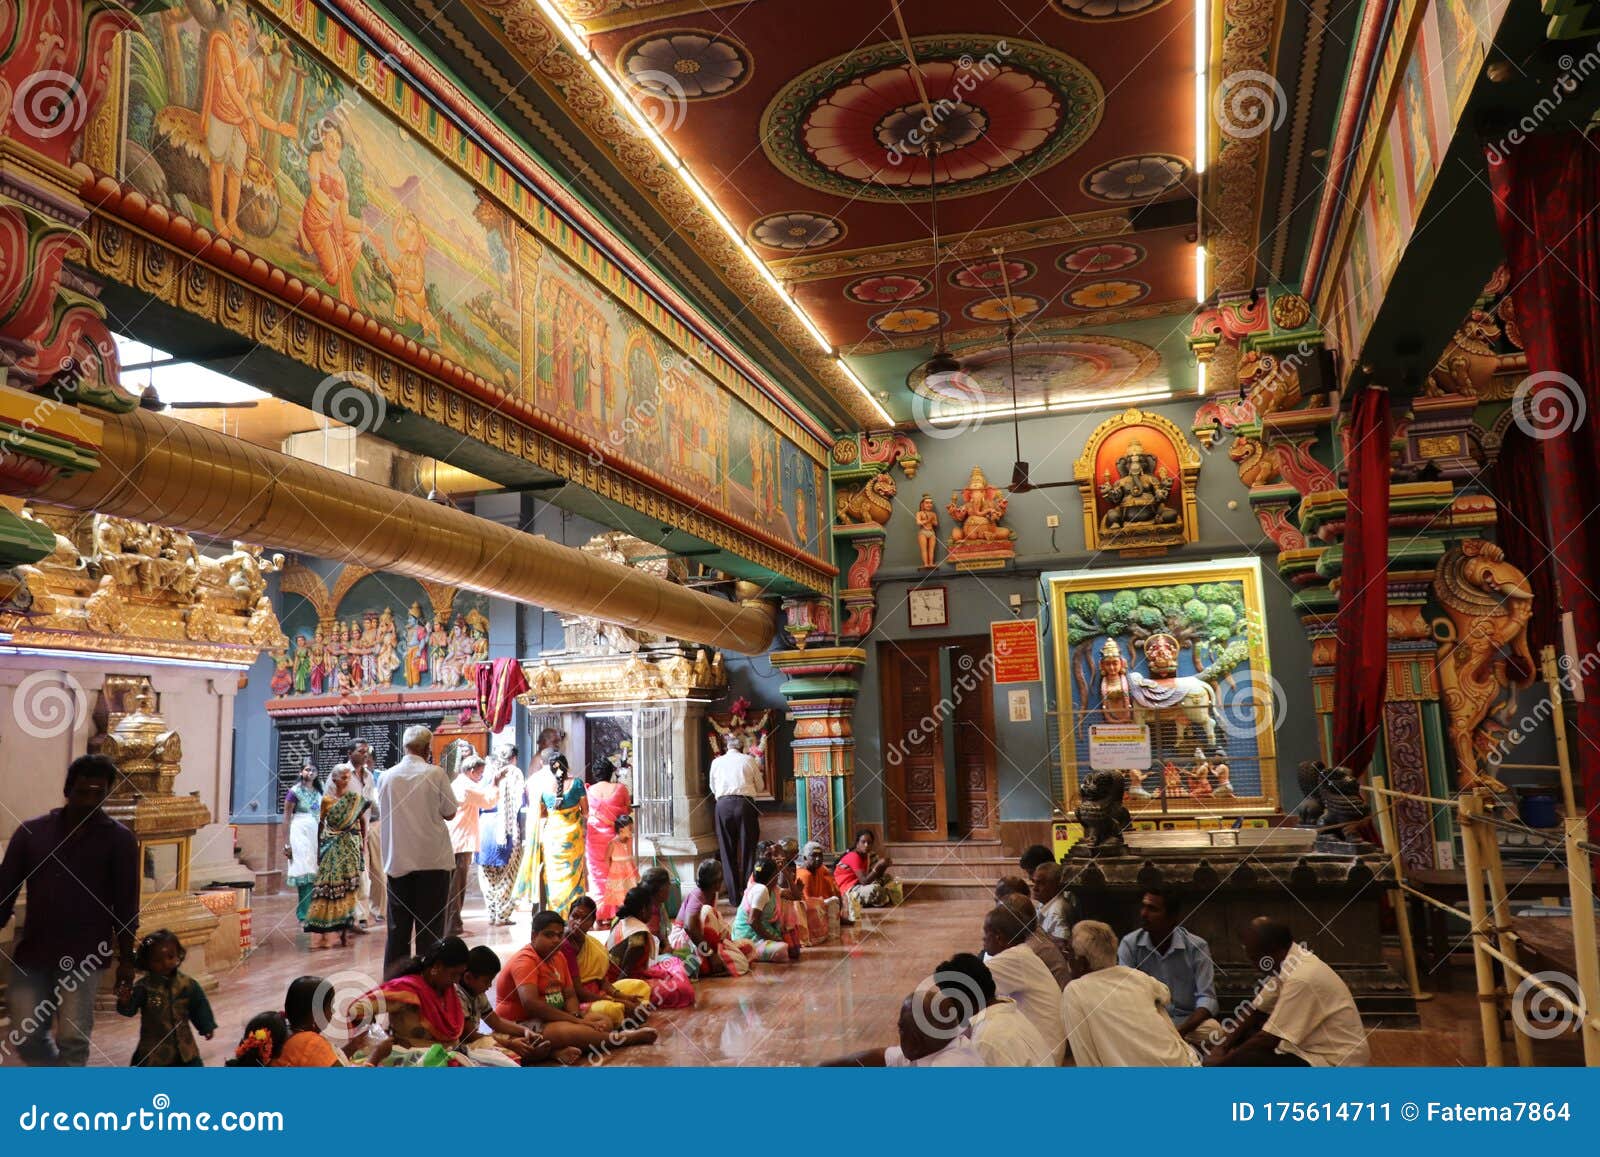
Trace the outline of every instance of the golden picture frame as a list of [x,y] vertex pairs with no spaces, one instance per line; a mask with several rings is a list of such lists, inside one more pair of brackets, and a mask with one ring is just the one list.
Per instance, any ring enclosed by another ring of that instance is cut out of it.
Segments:
[[[1093,770],[1089,740],[1126,738],[1129,729],[1146,728],[1151,749],[1146,767],[1121,767],[1129,781],[1125,802],[1135,817],[1273,814],[1280,807],[1275,734],[1282,692],[1271,677],[1260,560],[1252,557],[1046,575],[1051,617],[1052,670],[1059,723],[1063,809],[1077,807],[1081,779]],[[1160,634],[1168,637],[1153,648],[1159,662],[1176,655],[1175,674],[1163,677],[1145,653],[1145,643]],[[1102,757],[1118,748],[1100,743]]]

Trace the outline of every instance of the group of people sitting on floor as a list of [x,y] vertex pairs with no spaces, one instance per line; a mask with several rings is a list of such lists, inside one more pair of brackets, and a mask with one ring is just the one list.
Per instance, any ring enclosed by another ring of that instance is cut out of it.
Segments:
[[1078,1067],[1299,1066],[1351,1066],[1367,1064],[1368,1050],[1360,1016],[1345,981],[1305,945],[1296,943],[1289,926],[1265,916],[1253,920],[1242,935],[1245,951],[1264,973],[1252,996],[1220,1022],[1214,967],[1208,943],[1182,926],[1180,896],[1163,888],[1146,889],[1140,901],[1140,926],[1120,937],[1104,922],[1078,918],[1051,850],[1036,846],[1021,857],[1025,875],[1001,879],[982,928],[982,955],[963,953],[943,962],[903,1000],[896,1044],[837,1059],[829,1064],[902,1067],[983,1066],[1054,1066],[1070,1062]]
[[[350,1064],[426,1066],[518,1066],[550,1061],[566,1064],[602,1059],[611,1049],[650,1044],[658,1034],[646,1024],[654,1010],[693,1007],[699,979],[746,976],[756,963],[797,961],[804,946],[825,943],[870,900],[888,901],[886,867],[872,855],[871,833],[859,841],[851,863],[829,870],[820,844],[764,841],[731,921],[717,907],[725,886],[722,864],[704,859],[674,918],[668,913],[675,881],[665,868],[653,867],[625,894],[606,932],[597,932],[597,902],[587,894],[574,898],[565,914],[550,909],[533,915],[530,942],[503,961],[494,950],[451,936],[399,966],[380,984],[336,1009],[333,982],[303,975],[290,984],[281,1011],[263,1012],[250,1020],[230,1065],[311,1067]],[[134,1065],[199,1065],[196,1031],[209,1039],[217,1026],[200,987],[180,970],[185,952],[177,937],[163,929],[143,939],[137,956],[142,978],[118,990],[118,1011],[143,1018]],[[342,1024],[347,1029],[338,1049],[323,1033]]]

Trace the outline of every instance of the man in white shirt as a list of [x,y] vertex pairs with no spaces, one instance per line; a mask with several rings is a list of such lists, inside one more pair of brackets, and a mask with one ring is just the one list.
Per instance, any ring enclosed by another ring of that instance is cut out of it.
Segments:
[[1071,894],[1064,889],[1061,865],[1054,861],[1036,866],[1031,881],[1032,896],[1037,908],[1039,930],[1065,952],[1070,943],[1071,928],[1076,915]]
[[492,779],[485,779],[486,761],[476,753],[463,760],[460,773],[452,783],[452,792],[458,809],[449,824],[454,860],[445,935],[458,937],[464,934],[462,918],[472,863],[480,845],[480,817],[482,810],[495,807],[498,802],[498,786],[506,765],[501,764]]
[[351,776],[350,784],[368,803],[367,822],[356,914],[358,931],[366,932],[369,922],[382,923],[385,900],[385,892],[377,799],[377,774],[370,745],[360,740],[350,748],[345,762],[335,766],[323,784],[324,795],[328,794],[334,775],[341,770],[348,770]]
[[378,796],[388,900],[388,927],[384,959],[385,971],[413,954],[412,937],[415,930],[415,953],[422,956],[436,946],[445,936],[450,883],[455,861],[447,821],[456,815],[457,804],[447,772],[427,760],[434,735],[427,727],[411,726],[403,734],[404,757],[379,778]]
[[760,764],[751,756],[744,753],[742,738],[735,734],[724,736],[726,750],[710,762],[709,785],[715,800],[715,826],[726,886],[732,904],[737,910],[754,866],[756,847],[760,837],[759,814],[753,797],[762,790],[763,782]]
[[1044,1067],[1057,1064],[1056,1052],[1011,998],[998,995],[992,972],[982,960],[970,953],[961,953],[940,964],[932,978],[946,1000],[947,1020],[954,1020],[963,1014],[970,1027],[971,1037],[988,1067]]
[[1071,944],[1077,976],[1060,995],[1060,1015],[1076,1067],[1194,1067],[1199,1060],[1181,1037],[1166,1010],[1170,995],[1164,983],[1134,968],[1117,964],[1118,939],[1112,929],[1101,921],[1081,920],[1074,925]]
[[940,991],[931,985],[924,984],[907,996],[901,1006],[898,1023],[898,1044],[883,1048],[873,1049],[824,1062],[822,1067],[986,1067],[984,1056],[973,1040],[969,1025],[961,1022],[947,1023],[948,1010],[946,999]]
[[1062,989],[1048,967],[1028,944],[1030,925],[1007,906],[996,906],[985,919],[983,929],[984,962],[992,973],[997,993],[1016,1002],[1019,1010],[1034,1027],[1049,1049],[1049,1064],[1060,1065],[1064,1057],[1066,1044],[1060,1021],[1060,1000]]
[[1349,988],[1334,970],[1303,945],[1295,944],[1290,927],[1267,917],[1257,917],[1248,927],[1242,940],[1250,958],[1272,961],[1266,980],[1254,1001],[1256,1007],[1207,1059],[1206,1065],[1300,1067],[1362,1066],[1370,1061],[1366,1033]]

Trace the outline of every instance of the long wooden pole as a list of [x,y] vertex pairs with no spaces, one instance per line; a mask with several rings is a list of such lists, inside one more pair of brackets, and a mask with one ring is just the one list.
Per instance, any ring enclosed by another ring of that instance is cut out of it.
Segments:
[[[1391,799],[1386,794],[1376,794],[1375,801],[1378,805],[1373,812],[1380,838],[1390,857],[1391,867],[1397,887],[1394,894],[1397,926],[1404,970],[1415,999],[1419,1001],[1431,999],[1431,994],[1422,992],[1409,915],[1409,905],[1402,858],[1392,811]],[[1384,787],[1383,776],[1373,775],[1372,786],[1381,793]]]
[[1460,796],[1460,810],[1465,879],[1471,922],[1473,955],[1486,1066],[1503,1067],[1504,1059],[1499,1020],[1498,994],[1493,961],[1485,950],[1489,931],[1482,852],[1475,838],[1472,817],[1482,811],[1483,801],[1474,791]]
[[[1521,967],[1516,937],[1510,923],[1510,909],[1498,839],[1493,828],[1481,822],[1470,825],[1478,840],[1482,860],[1487,870],[1491,916],[1500,951],[1506,960],[1514,964],[1518,975],[1506,968],[1504,990],[1514,994],[1520,986],[1519,977],[1525,970]],[[1520,1067],[1530,1067],[1534,1064],[1531,1039],[1517,1024],[1517,1018],[1513,1015],[1513,1039]]]
[[1575,817],[1581,815],[1576,804],[1564,715],[1563,690],[1555,648],[1547,644],[1540,651],[1541,666],[1552,708],[1551,720],[1561,781],[1566,817]]
[[1600,952],[1597,948],[1592,861],[1581,846],[1586,840],[1586,818],[1570,813],[1565,821],[1566,853],[1572,914],[1572,924],[1576,978],[1583,1006],[1581,1031],[1586,1066],[1600,1066],[1600,1028],[1596,1027],[1595,1016],[1600,1013]]

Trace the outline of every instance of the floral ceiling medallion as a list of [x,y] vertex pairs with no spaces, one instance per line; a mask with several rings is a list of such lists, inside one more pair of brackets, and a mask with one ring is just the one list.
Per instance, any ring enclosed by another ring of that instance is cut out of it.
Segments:
[[1032,294],[1014,294],[1009,298],[998,296],[985,298],[967,305],[963,311],[966,317],[974,321],[1002,324],[1014,318],[1019,321],[1032,317],[1047,305],[1044,299]]
[[1164,6],[1169,0],[1051,0],[1051,5],[1059,15],[1074,19],[1095,22],[1105,22],[1129,19],[1147,14]]
[[1127,269],[1137,264],[1145,258],[1147,252],[1140,246],[1129,242],[1110,241],[1080,246],[1063,253],[1056,260],[1057,268],[1064,272],[1075,275],[1111,273]]
[[899,42],[885,42],[828,60],[796,76],[774,97],[762,116],[761,137],[767,156],[776,167],[805,186],[854,199],[895,202],[927,199],[932,175],[925,154],[930,145],[937,154],[941,196],[961,197],[1016,184],[1063,160],[1084,143],[1099,125],[1105,97],[1099,81],[1084,63],[1040,43],[963,36],[916,37],[913,45],[932,113],[930,117]]
[[847,299],[861,304],[878,305],[910,302],[925,296],[931,291],[931,284],[926,278],[917,278],[901,274],[877,274],[858,279],[845,286],[844,293]]
[[742,44],[727,35],[695,29],[683,29],[648,35],[631,43],[618,53],[617,71],[626,81],[657,100],[709,100],[729,95],[748,83],[753,70],[750,54]]
[[1087,194],[1100,200],[1115,203],[1150,200],[1179,185],[1190,172],[1187,162],[1177,157],[1164,154],[1143,154],[1115,160],[1089,173],[1082,181],[1082,188]]
[[[1016,347],[1016,386],[1018,403],[1024,406],[1088,401],[1104,395],[1165,385],[1160,352],[1144,343],[1111,336],[1088,334],[1019,340]],[[920,365],[907,379],[908,386],[923,397],[972,405],[974,388],[982,392],[979,404],[1010,404],[1012,384],[1010,359],[1004,341],[952,347],[963,364],[962,398],[945,396],[955,387],[940,374],[928,379]]]
[[1129,280],[1107,280],[1093,283],[1069,290],[1065,295],[1066,304],[1079,309],[1091,310],[1112,308],[1129,304],[1140,300],[1149,294],[1151,288],[1144,282]]
[[1000,260],[989,258],[962,263],[949,274],[949,283],[957,288],[973,290],[1001,290],[1008,283],[1014,287],[1032,278],[1038,270],[1032,262],[1014,258],[1005,258],[1003,270]]
[[935,310],[923,307],[914,307],[889,310],[874,316],[867,322],[872,329],[883,334],[898,335],[931,332],[948,319]]
[[793,211],[760,217],[749,229],[749,240],[769,248],[790,251],[817,249],[834,244],[845,235],[845,226],[837,219],[809,212]]

